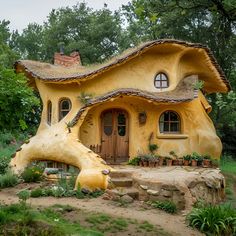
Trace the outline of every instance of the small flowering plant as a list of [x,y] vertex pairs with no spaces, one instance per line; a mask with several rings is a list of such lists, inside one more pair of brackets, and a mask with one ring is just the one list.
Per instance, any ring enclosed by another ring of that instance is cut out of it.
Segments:
[[36,165],[32,166],[27,167],[21,175],[22,179],[23,177],[24,182],[28,182],[26,183],[33,182],[39,182],[42,178],[43,170],[44,169],[39,166]]

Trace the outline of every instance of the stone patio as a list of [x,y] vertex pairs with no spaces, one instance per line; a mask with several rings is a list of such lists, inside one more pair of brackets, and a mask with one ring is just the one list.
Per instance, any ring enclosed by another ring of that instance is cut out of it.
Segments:
[[115,169],[110,173],[111,181],[110,188],[105,192],[112,198],[122,197],[127,195],[134,199],[145,201],[152,200],[158,200],[162,201],[169,200],[173,201],[179,209],[190,209],[195,202],[201,200],[210,203],[217,203],[224,200],[225,194],[225,180],[219,169],[194,167],[174,166],[167,167],[167,166],[154,168],[130,166],[126,165],[121,165],[117,166],[111,166]]

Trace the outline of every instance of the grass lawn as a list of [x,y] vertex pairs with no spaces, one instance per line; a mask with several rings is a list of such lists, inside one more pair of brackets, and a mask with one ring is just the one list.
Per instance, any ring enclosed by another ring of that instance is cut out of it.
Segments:
[[45,235],[50,236],[76,235],[85,236],[100,236],[105,235],[110,236],[120,236],[127,235],[140,236],[147,235],[152,236],[156,235],[165,236],[170,235],[162,229],[153,225],[146,221],[140,222],[125,218],[119,218],[108,215],[107,214],[87,212],[81,210],[75,209],[68,205],[56,205],[46,208],[37,208],[37,209],[21,204],[14,204],[9,206],[0,206],[0,234],[5,236],[12,235],[34,235],[41,236]]
[[236,208],[236,161],[229,159],[222,159],[220,164],[220,168],[226,179],[226,201]]

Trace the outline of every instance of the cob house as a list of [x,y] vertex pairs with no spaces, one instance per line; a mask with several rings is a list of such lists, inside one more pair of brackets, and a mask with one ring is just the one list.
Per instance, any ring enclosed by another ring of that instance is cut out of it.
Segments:
[[[16,73],[23,73],[28,77],[29,85],[38,90],[43,103],[43,107],[40,124],[36,135],[30,139],[30,143],[25,143],[12,159],[11,166],[17,172],[21,171],[31,162],[36,160],[49,161],[54,161],[78,167],[80,172],[77,178],[77,184],[90,189],[101,188],[105,189],[108,183],[110,164],[117,164],[125,162],[140,154],[149,153],[148,146],[150,141],[158,145],[158,155],[168,155],[172,149],[179,157],[194,152],[211,155],[216,158],[220,158],[222,147],[221,141],[217,135],[212,121],[208,115],[211,111],[211,107],[204,95],[214,93],[225,93],[230,90],[230,86],[223,72],[208,48],[201,45],[173,40],[158,40],[145,43],[136,48],[131,49],[103,64],[91,66],[82,66],[78,51],[67,56],[62,53],[55,53],[53,64],[36,61],[24,60],[17,61],[15,65]],[[204,82],[202,89],[197,89],[196,84],[200,81]]]

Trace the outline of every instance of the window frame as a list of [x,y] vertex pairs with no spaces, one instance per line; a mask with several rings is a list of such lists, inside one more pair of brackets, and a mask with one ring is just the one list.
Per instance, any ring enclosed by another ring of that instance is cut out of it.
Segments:
[[[60,121],[71,111],[72,105],[71,100],[68,98],[61,98],[59,101],[59,113],[58,120]],[[69,105],[69,109],[62,109],[62,106],[63,102],[64,102],[67,101]],[[66,115],[63,115],[63,112],[67,112]]]
[[[169,87],[169,79],[166,73],[162,72],[159,72],[159,74],[158,72],[154,78],[154,87],[158,89],[165,89]],[[166,82],[167,85],[166,86],[162,86],[163,82]],[[160,82],[160,86],[158,86],[155,84],[159,81]],[[159,77],[160,79],[157,78]]]
[[47,103],[47,121],[48,125],[51,125],[52,119],[52,103],[50,99]]
[[[159,133],[162,134],[181,134],[182,132],[182,124],[181,117],[178,113],[178,112],[171,110],[165,110],[167,111],[163,111],[160,115],[159,120]],[[177,131],[171,131],[171,124],[174,124],[172,123],[177,123],[179,128]],[[177,116],[177,120],[175,121],[171,121],[170,116],[171,113],[173,113]],[[168,121],[164,121],[166,120],[161,121],[162,115],[163,117],[166,112],[168,112]],[[167,123],[168,125],[168,131],[164,131],[164,124]],[[161,124],[163,124],[163,131],[161,131]]]

